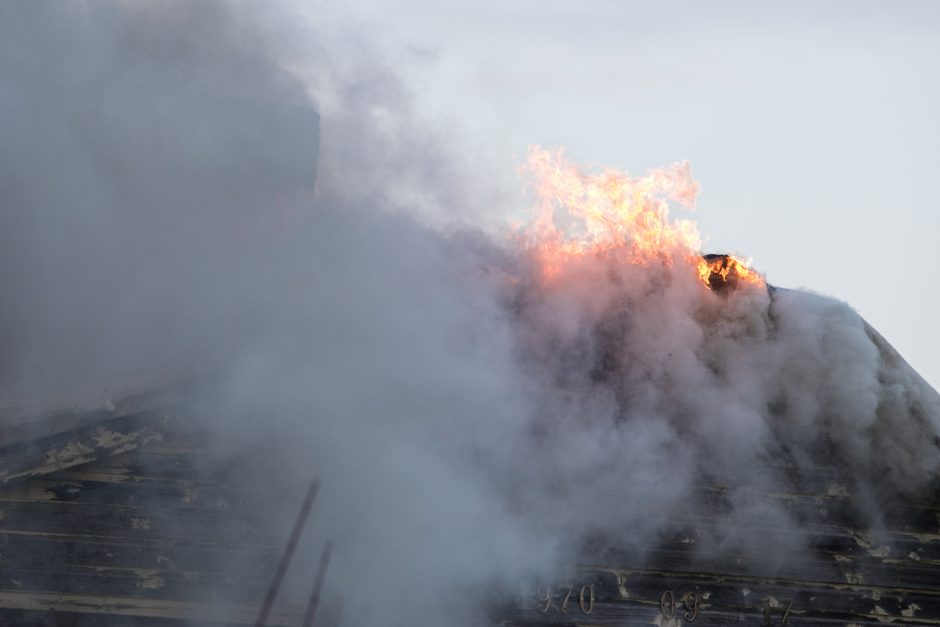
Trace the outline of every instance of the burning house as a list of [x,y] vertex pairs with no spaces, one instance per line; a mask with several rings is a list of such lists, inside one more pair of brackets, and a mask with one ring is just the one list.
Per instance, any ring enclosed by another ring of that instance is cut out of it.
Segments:
[[[542,215],[517,262],[496,261],[500,306],[510,313],[516,362],[536,388],[528,418],[517,427],[504,414],[493,442],[482,439],[472,449],[489,457],[483,470],[501,472],[501,494],[540,538],[566,538],[536,574],[529,564],[506,582],[493,572],[462,593],[479,605],[475,614],[435,599],[414,612],[444,607],[462,622],[511,626],[689,624],[839,625],[932,624],[940,614],[940,553],[935,476],[940,398],[875,330],[840,302],[774,287],[734,255],[696,255],[696,233],[681,224],[674,228],[662,195],[682,196],[695,186],[683,166],[639,180],[608,172],[600,178],[583,173],[557,153],[541,164],[567,185],[563,194],[540,178],[545,211],[571,210],[598,185],[614,191],[608,199],[584,209],[585,233],[571,240]],[[345,478],[325,465],[296,463],[315,443],[296,429],[320,433],[327,427],[288,422],[263,437],[226,437],[234,401],[246,402],[229,378],[219,383],[111,398],[71,403],[69,410],[27,407],[3,413],[0,479],[0,558],[4,564],[0,606],[4,625],[253,625],[265,606],[266,624],[299,625],[318,549],[302,544],[294,572],[277,566],[285,554],[297,551],[298,526],[287,539],[299,492],[272,489],[272,477],[299,483],[297,469],[322,472],[346,491]],[[347,624],[354,599],[341,591],[349,575],[340,572],[336,588],[327,587],[322,624]],[[343,541],[340,518],[339,565],[366,537],[360,529]],[[283,601],[268,606],[272,580],[286,585]],[[443,551],[469,541],[442,528]],[[414,525],[441,520],[432,510],[407,519]],[[561,306],[578,308],[574,327],[556,313]],[[519,446],[529,447],[522,467],[513,463]],[[482,543],[498,545],[499,524]],[[689,315],[662,321],[662,311]]]
[[[67,412],[37,405],[3,412],[0,487],[0,623],[11,625],[254,625],[287,541],[287,521],[272,520],[270,513],[288,511],[261,478],[278,474],[276,458],[290,447],[278,441],[227,449],[193,408],[192,393],[144,393],[119,399],[73,399]],[[577,542],[564,565],[490,594],[487,615],[496,624],[517,627],[556,625],[836,625],[933,624],[940,615],[940,541],[936,500],[931,491],[896,492],[875,481],[884,468],[855,469],[846,449],[829,430],[804,454],[783,440],[758,473],[772,473],[774,484],[732,485],[717,464],[700,467],[667,519],[636,533],[605,533],[603,525]],[[884,383],[920,391],[907,397],[909,415],[923,430],[940,400],[878,333],[865,324],[864,332],[877,352]],[[705,257],[712,274],[704,279],[720,299],[735,299],[735,260],[725,256]],[[301,625],[302,609],[295,600],[273,605],[266,625]],[[626,367],[609,354],[599,357],[606,372],[591,369],[595,385],[606,385]],[[301,568],[284,588],[310,587],[310,572]],[[769,316],[787,292],[755,285],[769,295]],[[336,590],[321,624],[338,624]],[[311,546],[302,547],[299,561],[315,562]],[[871,500],[879,502],[878,515],[873,518]]]
[[[768,465],[776,478],[773,488],[747,488],[745,492],[703,469],[685,494],[683,505],[651,535],[638,542],[601,535],[584,540],[574,567],[535,580],[502,608],[503,625],[535,627],[551,625],[831,625],[936,624],[940,615],[940,577],[938,573],[938,517],[936,484],[906,493],[864,474],[884,469],[853,469],[835,435],[829,432],[813,444],[808,461],[783,442]],[[921,433],[927,449],[939,445],[928,424],[936,419],[940,398],[875,330],[866,325],[865,332],[880,356],[885,384],[916,390],[907,400],[913,424],[898,427]],[[727,263],[726,257],[708,257],[717,274]],[[709,283],[714,289],[722,277],[712,274]],[[735,288],[721,282],[718,293]],[[907,459],[913,465],[920,463],[915,454]],[[742,502],[746,502],[747,514],[741,515]]]
[[[576,569],[535,581],[507,611],[509,625],[673,625],[690,624],[835,625],[932,624],[940,620],[937,495],[936,468],[940,397],[875,330],[845,306],[826,299],[774,287],[732,255],[694,255],[700,246],[696,230],[668,218],[666,198],[693,201],[696,185],[682,165],[635,179],[621,173],[586,174],[557,153],[531,152],[543,213],[530,244],[542,261],[544,290],[572,289],[570,281],[611,286],[610,297],[591,302],[590,358],[574,388],[576,398],[610,392],[614,418],[633,430],[645,412],[673,415],[673,427],[685,432],[647,462],[677,466],[649,472],[656,480],[681,482],[682,490],[660,499],[656,489],[671,492],[666,483],[635,491],[648,502],[623,502],[623,510],[648,512],[652,526],[637,515],[628,534],[592,520],[585,527],[598,527],[578,544]],[[575,236],[555,230],[558,210],[584,218],[585,230]],[[678,307],[692,312],[690,329],[672,313]],[[571,385],[570,363],[551,372]],[[681,352],[703,370],[688,376]],[[632,480],[641,482],[649,470],[634,466]],[[698,290],[676,284],[699,279]],[[672,269],[685,265],[687,280]],[[857,371],[855,359],[871,365]],[[568,406],[584,411],[581,399]],[[691,456],[691,469],[679,458]],[[652,513],[660,505],[667,514]]]
[[[357,48],[334,59],[281,14],[224,2],[128,2],[0,4],[0,362],[0,625],[179,626],[310,624],[337,627],[616,625],[863,625],[940,624],[940,396],[847,304],[806,291],[774,288],[742,255],[707,255],[696,224],[676,213],[694,205],[699,189],[686,162],[636,175],[576,166],[559,150],[529,149],[526,168],[535,214],[515,227],[435,227],[424,208],[468,220],[489,195],[469,183],[468,167],[418,122],[402,84]],[[312,479],[323,480],[313,502]]]

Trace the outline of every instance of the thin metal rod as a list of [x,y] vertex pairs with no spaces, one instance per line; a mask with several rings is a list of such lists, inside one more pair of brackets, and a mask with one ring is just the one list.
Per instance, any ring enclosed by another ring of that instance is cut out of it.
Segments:
[[302,623],[302,627],[312,627],[319,601],[319,600],[332,550],[332,542],[328,541],[325,546],[321,556],[314,585]]
[[265,598],[254,627],[265,627],[270,612],[294,553],[300,536],[320,485],[319,479],[314,479],[307,492],[285,549],[277,568],[270,587]]

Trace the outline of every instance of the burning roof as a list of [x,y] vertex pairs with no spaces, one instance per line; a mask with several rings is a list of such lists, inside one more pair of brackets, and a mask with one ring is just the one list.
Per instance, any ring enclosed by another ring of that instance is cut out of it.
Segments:
[[688,266],[710,288],[719,290],[731,284],[748,283],[760,286],[765,284],[763,278],[749,267],[749,263],[734,255],[701,255],[702,238],[694,222],[670,217],[670,201],[693,210],[700,187],[692,177],[689,163],[682,162],[635,177],[607,167],[598,174],[589,173],[565,158],[563,151],[531,147],[523,171],[531,175],[537,198],[535,219],[517,234],[538,259],[544,278],[550,280],[562,273],[565,266],[576,262],[579,258],[605,256],[618,262],[644,266],[655,264]]

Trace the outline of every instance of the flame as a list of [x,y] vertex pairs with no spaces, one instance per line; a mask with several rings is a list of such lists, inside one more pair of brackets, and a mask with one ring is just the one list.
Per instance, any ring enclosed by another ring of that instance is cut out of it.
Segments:
[[764,285],[764,280],[760,275],[749,267],[749,261],[745,261],[733,255],[711,255],[701,258],[698,262],[698,274],[704,284],[714,289],[726,286],[733,286],[742,281],[759,285]]
[[531,146],[522,171],[530,175],[537,196],[536,217],[522,237],[527,247],[535,253],[545,279],[550,281],[577,257],[606,255],[627,263],[646,265],[657,262],[669,266],[680,262],[694,269],[704,284],[713,288],[712,273],[718,272],[723,283],[730,281],[729,277],[762,284],[764,280],[742,260],[734,256],[725,267],[703,258],[701,252],[702,240],[696,224],[691,220],[671,218],[669,200],[693,210],[700,186],[692,177],[688,162],[680,162],[636,177],[608,167],[597,174],[588,173],[565,157],[562,149],[547,150],[537,146]]

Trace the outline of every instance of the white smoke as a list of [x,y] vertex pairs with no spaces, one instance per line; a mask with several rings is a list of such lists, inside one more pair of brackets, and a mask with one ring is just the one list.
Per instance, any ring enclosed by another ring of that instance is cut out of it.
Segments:
[[[445,232],[417,218],[429,210],[473,223],[475,205],[495,198],[447,138],[414,117],[407,88],[358,41],[320,46],[317,33],[276,12],[225,2],[139,4],[118,2],[7,3],[0,7],[0,319],[0,392],[43,396],[63,389],[109,386],[127,375],[161,386],[178,377],[201,383],[203,391],[191,411],[208,421],[220,445],[279,442],[268,483],[275,521],[289,526],[305,481],[316,474],[325,482],[311,534],[336,541],[326,600],[340,625],[475,624],[486,620],[489,586],[543,573],[576,559],[579,543],[598,535],[613,544],[643,546],[688,507],[692,488],[709,482],[725,486],[732,509],[713,550],[758,550],[762,539],[732,532],[759,518],[797,527],[785,511],[769,511],[750,496],[795,481],[783,466],[809,476],[823,463],[833,464],[867,494],[918,493],[937,479],[940,408],[936,395],[847,305],[813,294],[750,287],[720,296],[677,267],[612,264],[606,257],[589,258],[550,287],[542,283],[528,251],[469,227]],[[865,514],[874,526],[882,513],[874,508]]]

